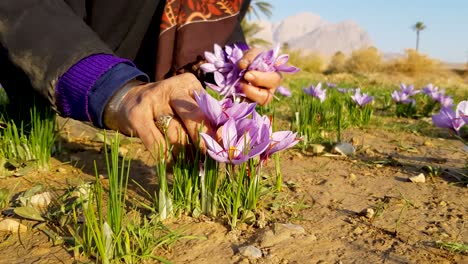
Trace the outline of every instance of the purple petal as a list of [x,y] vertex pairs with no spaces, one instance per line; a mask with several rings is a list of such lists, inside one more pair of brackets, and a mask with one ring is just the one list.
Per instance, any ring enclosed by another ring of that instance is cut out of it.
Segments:
[[195,91],[194,95],[195,99],[197,102],[200,108],[203,112],[205,116],[213,127],[215,130],[220,124],[220,120],[223,114],[221,105],[219,101],[218,101],[210,95],[205,91],[201,89],[201,93],[199,96]]
[[450,96],[446,95],[439,95],[437,99],[437,100],[441,105],[444,108],[449,108],[453,106],[453,100]]
[[285,64],[289,61],[289,55],[287,54],[281,54],[283,55],[279,55],[276,59],[275,63],[278,65]]
[[277,71],[288,73],[296,73],[300,71],[300,69],[296,67],[287,65],[279,65],[275,67]]
[[291,91],[287,88],[283,86],[279,86],[276,91],[278,93],[283,96],[289,97],[293,96],[292,95]]
[[229,151],[230,147],[234,145],[236,143],[238,135],[237,134],[237,130],[235,122],[235,120],[231,119],[229,119],[224,125],[222,129],[222,131],[223,145],[225,150]]
[[219,72],[214,72],[214,78],[215,82],[218,86],[223,87],[225,83],[225,79],[224,75]]
[[213,151],[215,153],[219,153],[223,152],[223,149],[212,137],[205,133],[200,133],[200,135],[204,141],[208,149],[209,150]]
[[200,68],[203,72],[207,73],[210,73],[216,71],[216,67],[211,63],[205,63],[201,65],[200,64]]
[[217,61],[218,59],[213,53],[209,52],[204,52],[205,59],[210,63],[213,63]]
[[222,88],[218,86],[215,84],[210,83],[206,82],[204,83],[211,89],[219,93],[221,92]]
[[217,58],[219,60],[223,60],[224,62],[224,52],[222,48],[218,44],[214,44],[214,54]]
[[468,101],[464,100],[466,101],[461,101],[457,106],[456,112],[457,116],[462,118],[466,124],[467,122],[468,124]]
[[442,108],[440,112],[438,114],[434,114],[432,117],[432,120],[434,124],[435,125],[442,128],[453,128],[452,125],[452,120],[455,116],[455,112],[452,109],[448,108]]
[[272,136],[270,143],[270,147],[267,152],[267,156],[270,156],[275,153],[291,147],[297,144],[299,141],[296,137],[297,133],[293,133],[292,131],[279,131],[273,133]]

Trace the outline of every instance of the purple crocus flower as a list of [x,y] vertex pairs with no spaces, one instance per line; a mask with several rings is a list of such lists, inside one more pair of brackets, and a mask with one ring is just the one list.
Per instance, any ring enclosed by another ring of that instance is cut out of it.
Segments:
[[230,46],[229,45],[225,47],[225,51],[227,58],[232,64],[237,65],[238,62],[242,59],[244,55],[243,50],[236,45]]
[[355,91],[355,94],[352,96],[351,97],[354,102],[361,107],[362,107],[371,102],[374,98],[365,93],[361,94],[360,89],[361,88],[357,88]]
[[310,87],[308,88],[303,88],[303,91],[308,94],[314,97],[319,99],[322,103],[326,98],[326,90],[322,90],[321,88],[322,84],[318,82],[317,86],[310,85]]
[[433,86],[433,85],[434,84],[430,83],[422,89],[423,93],[429,96],[434,100],[436,100],[438,97],[440,92],[437,86]]
[[247,71],[252,70],[267,72],[275,72],[295,73],[300,69],[287,65],[290,56],[286,54],[279,55],[279,45],[274,49],[261,53],[252,61],[247,70],[243,70],[238,67],[238,62],[244,55],[243,50],[236,45],[230,46],[226,46],[223,50],[220,46],[215,44],[213,53],[209,52],[205,52],[205,59],[208,61],[199,67],[206,73],[213,73],[214,77],[214,83],[206,83],[206,85],[215,91],[226,97],[246,96],[241,91],[240,82]]
[[237,66],[238,61],[244,56],[243,51],[235,45],[231,46],[226,46],[224,51],[219,45],[215,44],[213,53],[209,52],[204,53],[207,62],[201,65],[200,69],[206,73],[213,73],[214,79],[214,83],[206,83],[208,87],[224,96],[232,95],[236,95],[240,89],[238,84],[244,73]]
[[459,116],[463,119],[466,124],[468,124],[468,101],[464,100],[465,101],[462,101],[457,105],[456,112],[458,115]]
[[279,86],[276,90],[276,93],[278,93],[283,96],[287,97],[291,97],[292,95],[291,91],[287,88],[283,86]]
[[336,88],[338,92],[342,93],[343,94],[349,93],[354,91],[356,89],[348,88]]
[[401,83],[400,86],[401,92],[406,94],[410,96],[413,96],[419,93],[421,91],[419,90],[414,90],[414,85],[408,85],[408,86],[403,83]]
[[439,113],[432,116],[432,120],[434,124],[435,125],[442,128],[448,128],[457,133],[458,134],[460,129],[465,123],[463,119],[460,116],[458,111],[456,112],[451,108],[442,108]]
[[220,72],[222,73],[231,71],[233,67],[233,63],[228,60],[226,55],[222,48],[219,45],[215,44],[214,47],[214,51],[213,53],[209,52],[204,53],[207,63],[202,64],[200,67],[204,72]]
[[338,85],[336,84],[331,82],[327,82],[327,87],[330,88],[334,88]]
[[252,61],[248,68],[248,72],[252,70],[266,72],[276,72],[295,73],[300,70],[296,67],[287,65],[289,58],[289,54],[283,54],[279,55],[279,51],[280,47],[278,44],[274,49],[258,54],[256,58]]
[[210,123],[213,129],[216,129],[227,122],[229,118],[230,119],[238,120],[246,117],[252,113],[255,109],[256,105],[255,103],[250,103],[244,102],[240,103],[234,102],[229,98],[226,98],[220,101],[217,100],[210,95],[205,91],[201,89],[200,95],[194,91],[194,96],[200,108],[203,112],[206,118]]
[[300,139],[298,138],[297,137],[297,133],[293,133],[292,131],[279,131],[278,132],[274,132],[271,136],[269,145],[267,149],[260,156],[261,160],[265,160],[269,157],[275,153],[283,150],[292,147],[298,143]]
[[410,97],[410,95],[401,91],[398,91],[396,90],[392,92],[391,96],[393,100],[397,103],[407,104],[412,103],[410,104],[415,105],[415,101],[414,99]]
[[[241,134],[237,131],[236,122],[234,119],[229,119],[222,128],[222,146],[214,139],[206,133],[199,133],[206,144],[208,154],[214,159],[219,162],[226,163],[230,163],[235,165],[243,163],[249,159],[257,156],[264,152],[269,145],[269,136],[268,129],[260,129],[254,126],[250,127]],[[252,140],[258,136],[262,139],[260,140]],[[257,134],[261,131],[260,135]]]
[[435,100],[441,104],[442,108],[449,108],[453,106],[453,98],[452,98],[448,95],[443,94],[445,93],[440,93]]

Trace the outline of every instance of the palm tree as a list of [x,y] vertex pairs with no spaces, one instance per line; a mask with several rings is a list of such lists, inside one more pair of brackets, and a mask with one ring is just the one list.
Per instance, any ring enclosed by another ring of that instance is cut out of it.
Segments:
[[420,31],[424,30],[426,27],[423,22],[419,21],[414,25],[413,26],[413,30],[415,30],[417,35],[416,42],[416,51],[418,51],[419,45],[419,43]]
[[[270,44],[269,42],[262,39],[256,38],[253,36],[257,33],[263,29],[257,23],[253,22],[248,22],[245,17],[241,22],[242,27],[247,41],[251,46],[269,46]],[[257,19],[261,19],[261,14],[267,17],[271,17],[273,7],[270,2],[258,0],[252,0],[247,10],[247,16],[250,20],[253,14]]]
[[271,43],[263,39],[259,38],[255,38],[254,36],[263,29],[261,26],[256,23],[252,22],[247,22],[245,19],[241,21],[241,26],[243,30],[246,40],[250,47],[251,46],[260,46],[267,47],[271,45]]
[[270,16],[271,18],[273,6],[269,2],[265,1],[257,0],[252,0],[247,10],[247,15],[248,13],[249,18],[253,15],[259,19],[260,19],[260,14],[262,14],[269,18]]

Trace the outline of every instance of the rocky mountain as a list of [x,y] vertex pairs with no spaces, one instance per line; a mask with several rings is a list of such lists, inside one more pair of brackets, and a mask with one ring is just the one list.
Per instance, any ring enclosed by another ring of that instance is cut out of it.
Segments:
[[263,29],[254,36],[257,38],[261,38],[273,43],[287,43],[291,49],[300,49],[306,52],[314,52],[326,56],[330,56],[339,51],[348,54],[357,49],[372,46],[372,42],[367,32],[363,29],[355,22],[350,20],[337,23],[330,23],[324,20],[320,17],[311,13],[302,13],[287,18],[276,24],[265,21],[261,21],[257,22]]

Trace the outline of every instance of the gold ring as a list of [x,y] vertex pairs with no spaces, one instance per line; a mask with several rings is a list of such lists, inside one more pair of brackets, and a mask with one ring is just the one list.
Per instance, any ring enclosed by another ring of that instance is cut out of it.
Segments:
[[155,123],[156,127],[163,133],[167,133],[166,132],[173,117],[172,115],[160,115],[156,117]]

